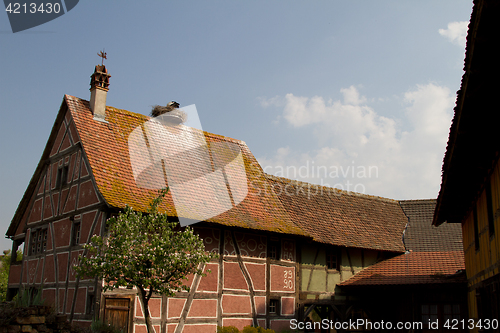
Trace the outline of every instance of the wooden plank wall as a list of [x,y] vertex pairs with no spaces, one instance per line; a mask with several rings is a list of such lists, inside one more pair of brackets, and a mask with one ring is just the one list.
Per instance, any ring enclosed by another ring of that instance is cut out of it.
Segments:
[[468,289],[469,317],[475,320],[478,320],[478,312],[476,294],[476,289],[481,287],[483,281],[500,273],[500,164],[497,160],[488,180],[491,186],[492,213],[494,220],[494,233],[492,236],[489,231],[486,188],[484,187],[478,197],[475,206],[477,213],[477,229],[479,237],[479,247],[476,251],[475,241],[474,220],[474,212],[472,208],[462,224],[466,267],[468,282]]

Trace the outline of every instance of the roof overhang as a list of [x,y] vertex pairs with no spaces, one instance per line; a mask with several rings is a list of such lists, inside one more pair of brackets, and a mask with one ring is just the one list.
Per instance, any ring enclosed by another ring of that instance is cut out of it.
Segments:
[[498,41],[498,18],[500,6],[498,2],[490,0],[475,0],[468,33],[464,72],[462,79],[461,88],[458,92],[454,118],[451,126],[447,148],[443,162],[441,187],[432,224],[437,226],[445,222],[452,223],[461,223],[481,192],[485,182],[498,159],[500,148],[499,128],[500,120],[500,113],[497,95],[500,88],[500,71],[495,46]]

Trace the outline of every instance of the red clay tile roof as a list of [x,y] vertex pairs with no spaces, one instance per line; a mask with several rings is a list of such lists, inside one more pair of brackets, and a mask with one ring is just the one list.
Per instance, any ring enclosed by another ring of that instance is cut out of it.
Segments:
[[[248,193],[244,200],[228,211],[203,220],[221,225],[267,231],[308,237],[322,243],[344,246],[395,252],[403,252],[402,233],[407,220],[398,202],[394,200],[343,191],[289,180],[264,174],[263,170],[244,142],[218,135],[190,129],[188,135],[203,137],[212,153],[213,165],[219,160],[227,160],[228,156],[217,156],[211,148],[220,145],[236,145],[241,154],[246,176],[228,182],[235,181],[246,182]],[[92,170],[92,175],[103,198],[110,207],[123,208],[128,205],[137,210],[146,211],[149,203],[157,194],[157,190],[145,188],[146,181],[139,187],[132,165],[128,147],[130,134],[139,127],[150,121],[150,117],[106,106],[106,122],[94,120],[87,101],[66,94],[42,157],[8,230],[7,234],[12,236],[35,187],[45,160],[49,155],[50,146],[56,136],[58,127],[64,116],[67,107],[74,121],[84,153]],[[205,193],[201,193],[199,188],[194,187],[185,195],[191,200],[206,201],[215,207],[221,203]],[[159,210],[172,216],[178,216],[172,196],[169,192]],[[173,160],[181,169],[184,162],[182,157]],[[194,207],[184,207],[184,213],[189,216]],[[287,192],[275,193],[278,186],[284,186]],[[191,169],[192,165],[184,165],[185,169]],[[194,149],[194,162],[198,156]],[[315,188],[319,191],[319,195],[314,195]],[[140,150],[137,158],[142,159]]]
[[405,252],[402,240],[402,235],[407,219],[398,202],[394,200],[335,189],[274,176],[267,175],[272,190],[277,194],[294,221],[312,236],[314,240],[323,243],[351,247],[399,252]]
[[455,251],[463,251],[462,234],[461,224],[444,224],[437,227],[432,225],[433,216],[436,204],[436,199],[407,200],[400,201],[400,205],[410,221],[405,233],[405,241],[406,249],[416,252]]
[[[149,203],[157,194],[157,190],[138,187],[134,177],[128,147],[128,138],[132,131],[146,122],[151,118],[146,116],[106,106],[106,123],[94,120],[87,101],[66,94],[65,99],[74,121],[98,188],[108,205],[119,208],[123,208],[128,205],[139,211],[146,211]],[[271,192],[262,192],[251,185],[257,182],[267,182],[264,174],[257,161],[244,142],[205,132],[198,131],[197,135],[204,135],[208,145],[213,145],[218,142],[230,142],[239,146],[242,153],[248,179],[238,179],[248,183],[248,194],[244,200],[232,209],[213,217],[204,220],[205,221],[224,225],[298,235],[307,236],[307,233],[293,223],[277,196]],[[177,216],[172,196],[170,192],[159,209],[171,216]],[[201,193],[195,188],[192,193],[187,193],[190,197],[212,200],[211,204],[215,205],[219,204],[214,198],[205,193]],[[191,207],[186,207],[187,212]],[[187,218],[192,216],[183,216]]]
[[465,270],[464,256],[462,251],[451,251],[447,252],[412,252],[400,255],[395,257],[378,263],[364,269],[339,285],[343,287],[350,286],[391,285],[439,284],[444,283],[466,283],[466,278],[464,274],[456,274],[458,270]]

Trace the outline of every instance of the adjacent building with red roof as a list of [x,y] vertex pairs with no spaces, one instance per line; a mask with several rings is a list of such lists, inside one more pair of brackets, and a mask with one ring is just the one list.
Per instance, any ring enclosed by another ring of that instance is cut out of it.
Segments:
[[409,220],[403,236],[406,252],[382,262],[378,262],[339,284],[341,290],[352,298],[354,312],[360,317],[364,317],[376,322],[385,321],[415,323],[421,323],[421,327],[412,327],[419,331],[435,331],[437,329],[429,327],[430,322],[438,321],[440,325],[437,331],[444,331],[446,321],[467,319],[467,307],[465,267],[460,226],[454,225],[447,225],[438,228],[431,226],[436,200],[407,200],[399,202]]

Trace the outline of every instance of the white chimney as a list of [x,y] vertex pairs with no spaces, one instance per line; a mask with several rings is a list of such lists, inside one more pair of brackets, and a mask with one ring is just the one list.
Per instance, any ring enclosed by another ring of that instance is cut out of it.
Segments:
[[90,101],[90,108],[94,116],[94,120],[105,121],[106,114],[105,112],[106,106],[106,101],[107,93],[109,89],[109,78],[111,77],[108,73],[104,65],[97,65],[94,72],[91,76],[90,89],[91,94]]

